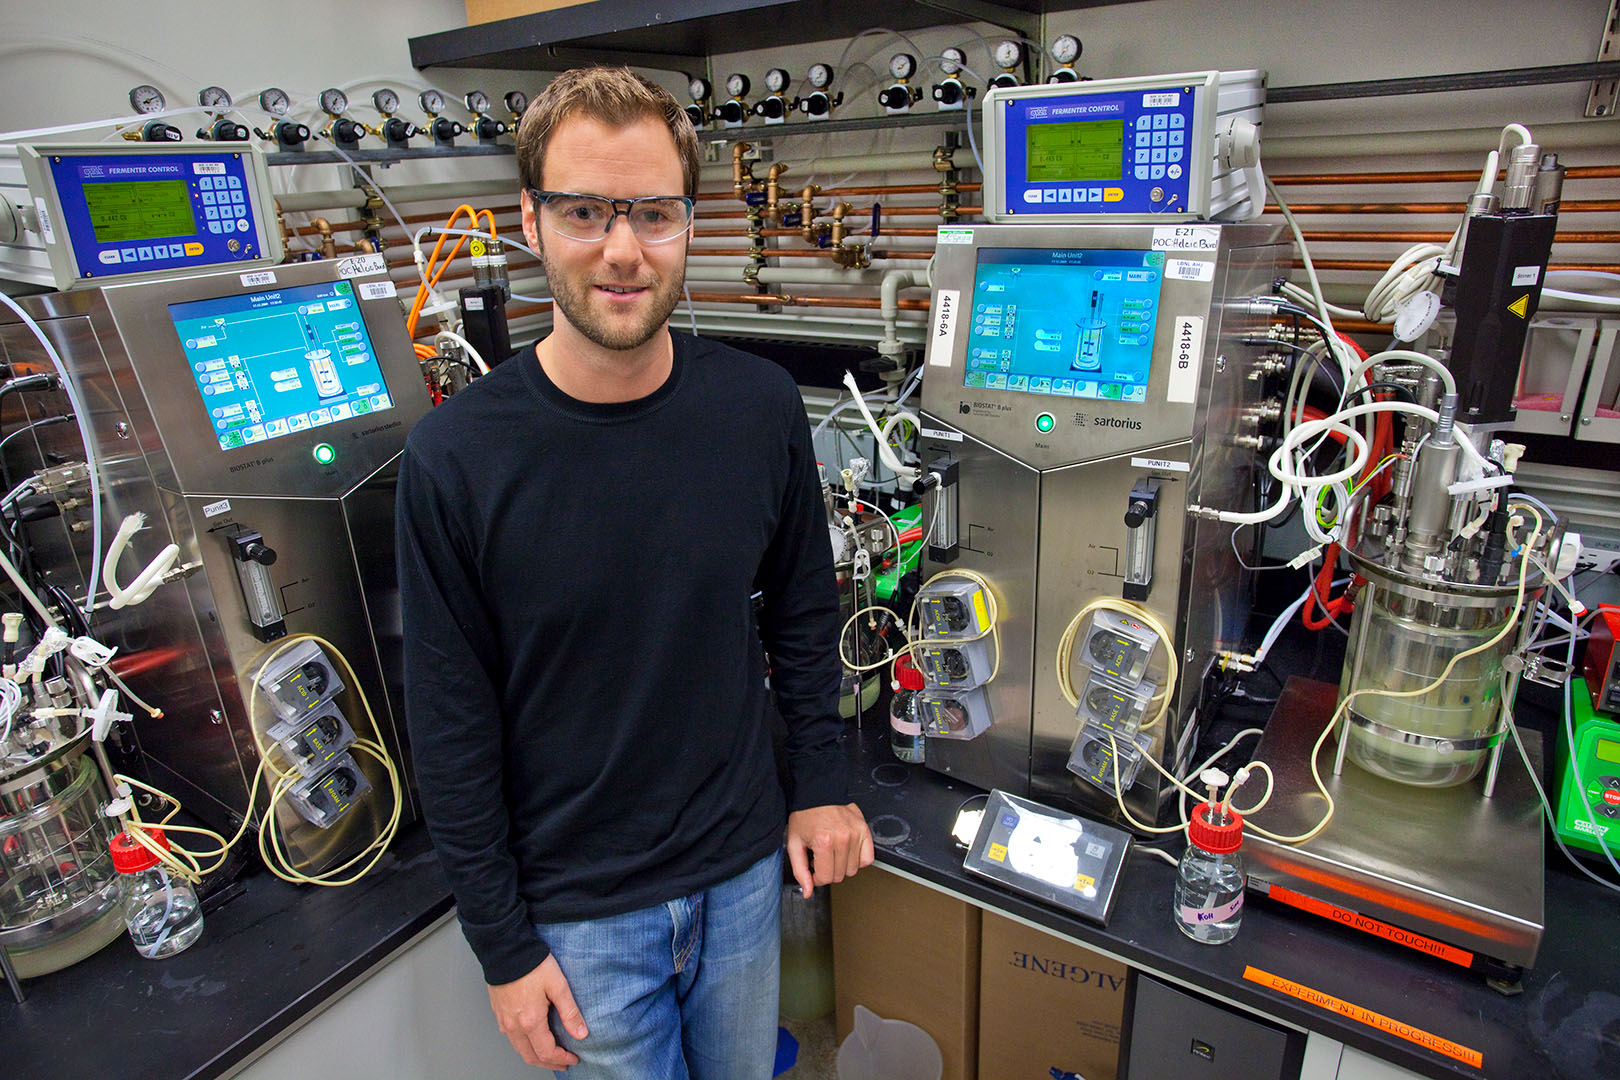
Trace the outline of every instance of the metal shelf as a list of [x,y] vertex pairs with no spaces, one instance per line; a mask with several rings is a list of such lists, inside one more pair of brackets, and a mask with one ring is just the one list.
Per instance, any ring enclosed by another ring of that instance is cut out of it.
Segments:
[[596,0],[586,3],[409,39],[412,64],[419,69],[437,66],[559,71],[587,63],[617,63],[697,75],[706,72],[708,57],[716,54],[796,45],[809,41],[846,39],[873,25],[903,32],[979,20],[1002,26],[1038,40],[1040,15],[1049,11],[1103,6],[1127,0],[998,0],[864,0],[856,4],[827,3],[822,0],[683,0],[678,5],[659,0]]
[[329,150],[283,151],[266,154],[266,163],[271,166],[290,166],[310,164],[343,164],[347,162],[358,164],[390,164],[404,161],[430,159],[448,159],[513,155],[515,147],[503,144],[471,144],[464,146],[442,147],[437,146],[403,149],[362,150],[347,151],[342,154]]

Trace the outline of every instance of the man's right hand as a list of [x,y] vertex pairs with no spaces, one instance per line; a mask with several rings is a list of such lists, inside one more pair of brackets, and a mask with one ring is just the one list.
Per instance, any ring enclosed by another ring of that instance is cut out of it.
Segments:
[[560,1071],[578,1062],[576,1055],[556,1043],[548,1022],[549,1009],[555,1008],[564,1029],[575,1039],[583,1040],[588,1034],[585,1022],[555,957],[550,955],[540,966],[516,981],[488,987],[491,1003],[499,1028],[527,1064]]

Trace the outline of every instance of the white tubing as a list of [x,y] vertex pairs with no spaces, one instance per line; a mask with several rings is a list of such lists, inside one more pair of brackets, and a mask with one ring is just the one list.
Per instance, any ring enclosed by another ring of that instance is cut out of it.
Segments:
[[898,412],[887,421],[885,425],[880,426],[871,413],[855,380],[853,373],[845,371],[844,381],[853,398],[854,402],[877,441],[877,449],[882,462],[903,482],[908,482],[917,476],[919,470],[903,465],[886,439],[894,424],[903,419],[909,419],[914,425],[918,422],[914,415],[906,412]]
[[179,546],[171,542],[147,565],[127,587],[119,585],[116,575],[116,566],[125,549],[130,538],[145,525],[144,513],[135,513],[125,517],[109,548],[103,561],[103,574],[111,599],[110,608],[114,610],[137,605],[149,597],[161,583],[161,577],[169,572],[179,555]]
[[99,555],[102,549],[103,512],[101,503],[100,470],[95,441],[89,425],[89,415],[80,392],[71,373],[38,323],[14,299],[0,291],[0,303],[4,303],[27,325],[46,352],[61,378],[63,388],[70,400],[85,450],[92,508],[92,548],[98,557],[90,560],[91,567],[83,609],[87,616],[93,609],[100,584],[100,568]]

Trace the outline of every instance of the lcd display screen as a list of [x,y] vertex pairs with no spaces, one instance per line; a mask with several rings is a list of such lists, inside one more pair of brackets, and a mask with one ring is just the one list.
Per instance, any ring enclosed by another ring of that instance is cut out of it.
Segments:
[[95,238],[98,243],[116,243],[157,238],[171,238],[196,235],[196,226],[187,183],[184,179],[87,183],[82,188]]
[[340,281],[168,305],[170,315],[221,449],[229,450],[394,407],[350,282]]
[[1620,764],[1620,743],[1599,739],[1596,743],[1596,757],[1601,761]]
[[1136,250],[1038,249],[987,248],[979,250],[964,379],[964,387],[1137,403],[1146,401],[1165,260],[1163,252]]
[[1031,183],[1120,180],[1124,167],[1124,121],[1120,119],[1059,123],[1032,123],[1026,130],[1026,180]]

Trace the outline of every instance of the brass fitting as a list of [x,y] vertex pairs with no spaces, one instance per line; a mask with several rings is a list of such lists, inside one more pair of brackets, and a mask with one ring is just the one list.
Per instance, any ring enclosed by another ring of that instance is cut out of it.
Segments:
[[752,174],[752,163],[744,159],[744,155],[752,148],[750,143],[740,141],[733,145],[732,158],[733,186],[735,196],[741,201],[749,191],[758,189],[758,181]]
[[763,216],[775,226],[780,220],[783,213],[779,204],[780,190],[780,176],[790,171],[788,165],[780,162],[772,163],[768,172],[766,187],[767,200]]
[[933,167],[938,172],[948,172],[955,171],[958,167],[954,164],[953,157],[955,147],[940,145],[933,150]]
[[323,259],[330,259],[335,257],[335,243],[331,225],[324,217],[313,217],[310,224],[317,230],[321,238],[321,255]]
[[815,243],[819,233],[825,226],[818,228],[815,222],[818,212],[814,204],[815,196],[821,192],[819,185],[807,185],[801,190],[799,211],[801,216],[801,234],[806,243]]
[[844,218],[852,209],[848,202],[839,202],[831,208],[832,225],[829,240],[832,247],[836,249],[840,246],[845,235],[845,227]]

